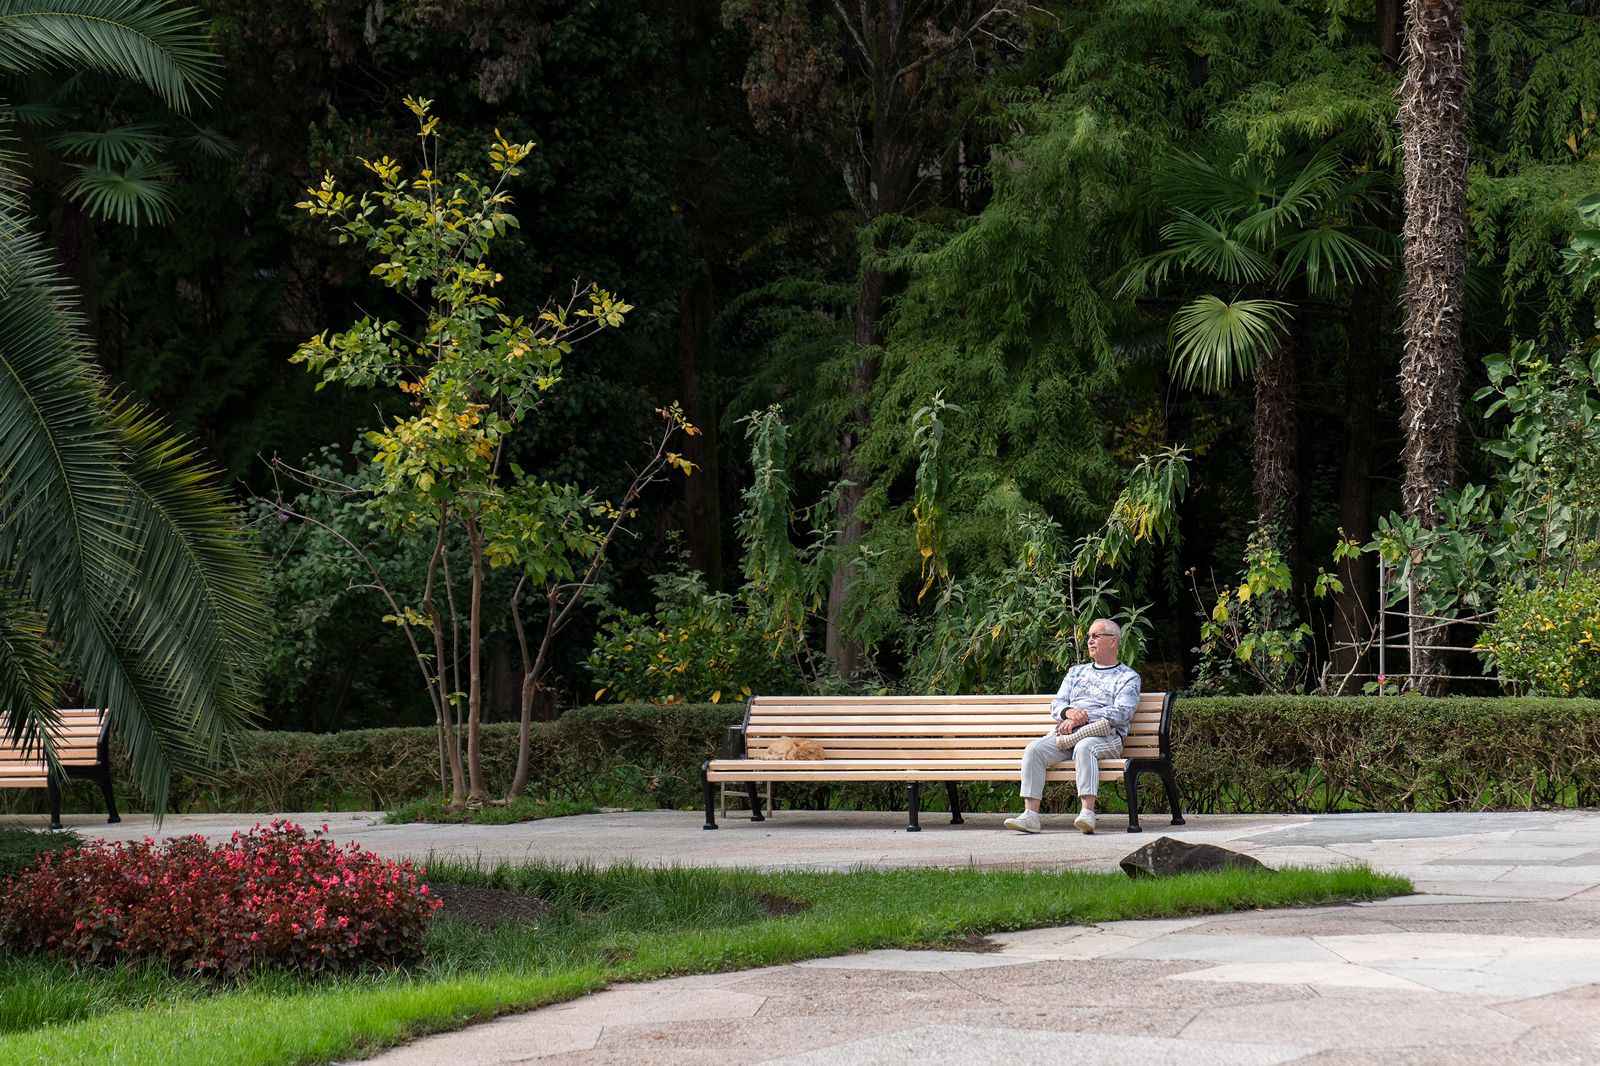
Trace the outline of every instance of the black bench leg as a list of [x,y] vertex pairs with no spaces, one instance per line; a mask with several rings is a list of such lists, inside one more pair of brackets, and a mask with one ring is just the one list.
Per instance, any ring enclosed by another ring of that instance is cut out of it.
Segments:
[[1139,833],[1143,830],[1139,824],[1138,779],[1140,771],[1129,767],[1125,775],[1125,783],[1128,806],[1128,833]]
[[920,782],[911,782],[908,786],[908,803],[909,821],[907,832],[920,832],[918,820],[920,805]]
[[115,824],[121,821],[114,799],[110,769],[107,767],[101,767],[97,776],[97,782],[103,794],[108,814],[108,824]]
[[703,764],[702,771],[703,794],[706,820],[703,829],[708,830],[714,830],[718,828],[715,819],[715,804],[714,785],[708,779],[708,764]]
[[751,812],[751,822],[762,822],[766,820],[762,812],[759,786],[758,782],[747,782],[747,795]]
[[1185,825],[1186,823],[1182,814],[1180,798],[1176,782],[1174,770],[1170,763],[1162,767],[1161,776],[1167,796],[1172,817],[1171,825]]
[[52,773],[47,776],[47,787],[50,809],[50,819],[49,828],[53,830],[62,830],[61,815],[61,799],[60,786],[54,774]]
[[961,811],[958,787],[955,782],[946,782],[947,793],[951,815],[951,825],[964,824]]

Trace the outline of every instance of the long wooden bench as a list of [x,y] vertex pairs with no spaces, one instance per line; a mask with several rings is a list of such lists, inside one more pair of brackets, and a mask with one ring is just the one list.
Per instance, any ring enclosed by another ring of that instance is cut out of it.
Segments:
[[59,774],[52,773],[43,751],[36,745],[25,748],[10,740],[10,728],[5,715],[0,712],[0,788],[48,788],[51,813],[50,829],[60,829],[61,780],[87,779],[99,783],[109,815],[108,823],[121,822],[113,796],[108,748],[109,716],[103,709],[66,709],[59,711],[60,725],[50,733],[60,768]]
[[[709,760],[702,768],[707,830],[715,829],[714,788],[719,782],[745,783],[754,821],[764,821],[755,785],[760,782],[906,782],[908,789],[909,832],[919,831],[920,785],[926,782],[945,782],[954,825],[962,822],[957,783],[971,781],[1019,781],[1022,749],[1057,726],[1048,714],[1053,695],[849,697],[754,697],[748,702],[743,725],[731,728],[730,757]],[[1142,773],[1158,774],[1164,785],[1174,825],[1184,825],[1169,744],[1169,727],[1173,698],[1171,693],[1143,693],[1120,758],[1100,761],[1101,781],[1124,781],[1129,805],[1128,832],[1139,832],[1138,783]],[[770,759],[767,747],[779,738],[807,738],[821,743],[826,757],[819,760]],[[1046,781],[1073,781],[1076,773],[1070,760],[1050,770]]]

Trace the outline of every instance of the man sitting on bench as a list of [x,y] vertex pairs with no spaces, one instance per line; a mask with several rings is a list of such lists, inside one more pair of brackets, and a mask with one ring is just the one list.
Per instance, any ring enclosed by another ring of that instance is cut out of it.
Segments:
[[1082,808],[1073,824],[1084,834],[1093,834],[1100,759],[1117,759],[1140,699],[1141,681],[1136,671],[1118,661],[1120,627],[1109,619],[1095,619],[1089,627],[1088,650],[1092,662],[1070,667],[1050,708],[1052,717],[1060,723],[1054,731],[1028,745],[1022,759],[1020,788],[1025,810],[1003,822],[1006,828],[1026,833],[1038,833],[1041,829],[1039,810],[1047,769],[1070,758],[1074,761],[1076,786]]

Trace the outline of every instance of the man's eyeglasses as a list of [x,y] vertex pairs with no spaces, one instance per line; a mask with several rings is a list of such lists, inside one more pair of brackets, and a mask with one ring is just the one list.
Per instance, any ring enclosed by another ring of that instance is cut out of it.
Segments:
[[1090,633],[1087,638],[1088,641],[1093,641],[1099,639],[1116,639],[1115,634],[1105,633]]

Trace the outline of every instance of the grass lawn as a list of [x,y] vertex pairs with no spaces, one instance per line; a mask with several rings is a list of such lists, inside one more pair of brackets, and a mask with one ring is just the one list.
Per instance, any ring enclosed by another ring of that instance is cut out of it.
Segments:
[[489,869],[438,863],[429,867],[427,880],[525,893],[550,903],[534,924],[478,926],[444,914],[428,932],[428,962],[410,971],[311,981],[278,971],[225,986],[175,979],[148,967],[79,970],[35,959],[0,958],[0,1063],[276,1064],[324,1062],[501,1013],[571,998],[615,982],[757,966],[873,948],[940,946],[980,933],[1033,927],[1378,898],[1410,891],[1409,882],[1363,869],[1260,871],[1133,881],[1118,873],[915,870],[843,873],[773,873],[696,869],[579,869],[505,865]]

